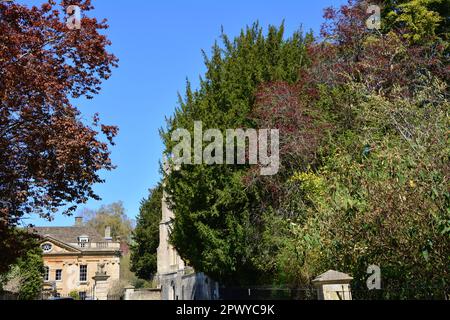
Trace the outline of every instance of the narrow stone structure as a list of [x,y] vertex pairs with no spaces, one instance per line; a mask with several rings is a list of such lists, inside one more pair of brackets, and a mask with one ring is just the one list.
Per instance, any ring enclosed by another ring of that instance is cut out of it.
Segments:
[[[162,219],[160,225],[160,239],[159,246],[157,250],[157,274],[156,279],[161,290],[161,300],[214,300],[219,298],[219,288],[218,283],[212,280],[202,273],[197,273],[183,261],[174,247],[170,243],[170,228],[175,217],[174,213],[170,210],[167,199],[167,195],[164,191],[162,202]],[[170,172],[167,164],[165,167],[166,172]]]
[[104,264],[98,264],[98,269],[95,275],[92,279],[94,280],[94,298],[97,300],[108,300],[108,296],[109,286],[108,280],[111,276],[108,276],[104,270],[105,266]]
[[330,270],[325,273],[317,277],[313,282],[318,292],[318,300],[352,300],[352,296],[351,291],[350,284],[353,279],[350,275],[332,270]]

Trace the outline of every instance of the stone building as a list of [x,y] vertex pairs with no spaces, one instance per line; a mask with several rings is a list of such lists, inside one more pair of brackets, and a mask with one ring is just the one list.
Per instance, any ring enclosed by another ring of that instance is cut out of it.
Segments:
[[75,291],[81,299],[107,300],[108,291],[112,284],[120,279],[120,243],[112,241],[110,228],[106,228],[104,235],[100,235],[96,230],[82,225],[82,218],[76,218],[75,227],[35,227],[32,231],[40,235],[45,269],[44,282],[44,290],[58,296],[66,296]]
[[174,247],[169,243],[170,231],[170,227],[174,218],[174,214],[169,208],[166,198],[165,193],[162,200],[162,219],[160,225],[160,242],[157,251],[157,274],[156,278],[159,284],[161,291],[161,300],[215,300],[219,298],[219,288],[218,283],[212,280],[203,273],[197,273],[190,267],[186,265],[179,255]]

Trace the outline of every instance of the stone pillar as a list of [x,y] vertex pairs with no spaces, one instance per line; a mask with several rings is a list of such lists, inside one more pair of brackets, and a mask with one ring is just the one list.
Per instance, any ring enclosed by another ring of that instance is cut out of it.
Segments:
[[330,270],[316,278],[313,283],[316,288],[318,292],[318,300],[352,300],[352,296],[351,291],[350,284],[353,279],[350,275],[332,270]]
[[135,287],[133,286],[129,286],[125,288],[125,291],[124,300],[129,301],[129,300],[133,300],[133,295],[135,291]]
[[108,280],[111,276],[106,275],[106,273],[97,272],[93,279],[95,281],[94,288],[94,295],[96,300],[108,300],[108,296],[109,286]]

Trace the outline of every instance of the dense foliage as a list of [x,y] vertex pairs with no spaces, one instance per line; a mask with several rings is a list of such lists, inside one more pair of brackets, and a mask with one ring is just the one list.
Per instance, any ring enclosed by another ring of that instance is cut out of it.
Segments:
[[[167,188],[176,218],[173,227],[172,242],[181,254],[192,266],[226,282],[256,282],[261,275],[253,260],[255,253],[253,249],[258,233],[253,207],[259,202],[257,193],[246,190],[243,179],[249,167],[218,165],[211,166],[202,165],[198,166],[185,166],[167,177]],[[298,79],[298,70],[309,61],[306,56],[306,45],[313,40],[310,35],[304,37],[299,31],[288,39],[284,39],[284,27],[270,27],[266,36],[261,28],[256,24],[243,31],[239,37],[231,41],[226,35],[222,34],[223,46],[215,45],[212,50],[212,58],[205,58],[207,71],[198,91],[193,92],[188,85],[185,99],[180,101],[180,105],[173,118],[169,119],[167,131],[162,134],[169,154],[173,145],[170,134],[179,127],[193,131],[194,121],[202,121],[205,128],[216,128],[224,131],[229,128],[255,127],[255,121],[251,119],[250,114],[256,100],[255,96],[259,86],[267,82],[284,81],[294,84]]]
[[213,46],[211,58],[205,58],[207,70],[198,90],[192,91],[188,82],[185,96],[162,134],[169,158],[176,143],[171,140],[171,133],[180,127],[193,132],[194,121],[202,121],[205,128],[276,128],[280,130],[280,172],[274,176],[260,176],[257,166],[205,165],[181,165],[163,178],[175,215],[171,241],[188,264],[225,284],[280,285],[293,288],[308,287],[315,276],[332,268],[354,275],[354,297],[369,297],[369,292],[365,286],[367,266],[377,264],[382,270],[383,290],[375,293],[382,298],[444,298],[450,285],[450,258],[449,128],[448,0],[377,1],[383,7],[382,30],[370,30],[366,28],[367,1],[352,1],[339,9],[327,8],[320,41],[299,32],[286,40],[282,28],[270,27],[266,35],[257,24],[243,31],[233,42],[223,35],[223,46]]
[[111,236],[114,241],[124,241],[126,242],[130,240],[134,225],[134,222],[127,216],[122,202],[117,202],[107,205],[102,205],[98,210],[85,209],[80,213],[84,219],[84,224],[95,229],[99,234],[104,235],[106,227],[111,227]]
[[42,252],[40,248],[36,245],[31,249],[13,265],[10,268],[9,272],[0,277],[0,285],[2,285],[4,290],[18,295],[19,300],[32,300],[38,298],[38,297],[42,290],[44,269],[44,265],[42,257]]
[[157,269],[157,258],[156,253],[159,243],[159,225],[161,220],[163,192],[162,185],[150,190],[149,198],[142,200],[136,227],[133,233],[133,239],[131,247],[131,269],[140,279],[151,280],[156,273]]
[[[78,204],[84,203],[91,198],[98,199],[92,188],[93,184],[102,182],[98,172],[103,169],[109,170],[113,169],[109,156],[109,146],[117,132],[117,127],[101,125],[98,115],[94,117],[92,125],[88,125],[81,118],[80,111],[72,105],[73,99],[84,96],[90,98],[99,92],[102,81],[109,78],[112,67],[116,66],[117,59],[106,50],[110,43],[101,32],[108,27],[106,22],[84,16],[93,8],[89,0],[61,1],[60,5],[51,0],[38,7],[30,7],[13,2],[0,1],[0,149],[2,153],[0,159],[0,265],[0,273],[5,272],[24,249],[24,243],[14,236],[14,229],[26,215],[33,213],[49,219],[60,209],[67,213],[73,212]],[[78,4],[84,14],[81,23],[83,27],[79,30],[72,30],[65,25],[65,10],[68,4]]]

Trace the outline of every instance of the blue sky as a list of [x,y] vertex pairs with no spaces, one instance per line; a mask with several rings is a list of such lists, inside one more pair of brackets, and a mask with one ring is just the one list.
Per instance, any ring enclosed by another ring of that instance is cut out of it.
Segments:
[[[104,123],[118,125],[120,130],[116,145],[112,150],[112,160],[119,167],[114,171],[101,174],[106,183],[95,186],[95,190],[103,201],[89,201],[84,207],[95,209],[102,205],[123,200],[128,217],[135,218],[139,211],[140,201],[148,195],[148,190],[160,180],[159,165],[163,148],[158,131],[165,123],[165,116],[170,116],[177,104],[177,92],[184,92],[186,78],[192,81],[193,87],[197,86],[199,77],[205,70],[201,53],[201,49],[208,51],[220,35],[221,25],[230,38],[238,34],[242,28],[258,20],[261,26],[266,27],[270,24],[278,25],[285,19],[286,34],[290,35],[302,25],[304,30],[313,29],[316,33],[320,28],[324,8],[331,5],[338,6],[347,1],[341,0],[304,0],[274,1],[256,0],[238,1],[232,0],[216,2],[203,0],[179,1],[130,0],[126,1],[111,0],[92,0],[95,10],[88,15],[108,19],[110,27],[106,33],[113,43],[111,50],[120,60],[119,68],[114,70],[112,78],[105,82],[101,93],[92,100],[74,101],[87,120],[93,113],[99,112]],[[73,224],[73,218],[57,215],[52,223],[33,216],[25,222],[41,226],[64,226]],[[31,4],[38,4],[43,1],[21,0],[20,3]]]

